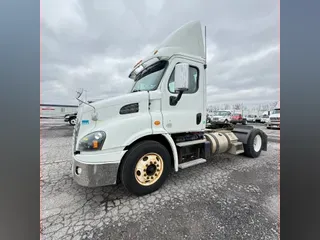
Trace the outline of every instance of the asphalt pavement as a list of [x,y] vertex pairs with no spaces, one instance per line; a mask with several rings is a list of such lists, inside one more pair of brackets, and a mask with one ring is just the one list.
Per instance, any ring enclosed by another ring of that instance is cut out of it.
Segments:
[[[278,195],[279,185],[279,158],[280,144],[276,141],[269,141],[267,152],[263,152],[259,158],[255,159],[224,154],[215,157],[205,163],[171,174],[160,190],[149,195],[138,197],[131,195],[120,185],[95,188],[88,188],[82,187],[73,182],[71,175],[71,151],[73,127],[60,120],[45,119],[40,121],[41,137],[41,174],[40,178],[41,194],[41,239],[171,239],[279,239],[279,199]],[[280,130],[269,130],[260,126],[268,135],[280,136]]]

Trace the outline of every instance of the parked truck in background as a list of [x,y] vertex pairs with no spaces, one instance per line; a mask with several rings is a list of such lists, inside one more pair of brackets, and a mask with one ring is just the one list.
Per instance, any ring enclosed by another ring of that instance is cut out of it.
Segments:
[[269,121],[269,119],[270,111],[267,111],[263,112],[263,113],[261,117],[261,123],[265,123]]
[[257,116],[253,115],[250,114],[246,116],[247,121],[250,122],[256,122],[256,117]]
[[211,118],[211,122],[225,123],[229,123],[231,121],[232,115],[232,111],[230,110],[216,110],[218,111],[214,111]]
[[266,124],[267,129],[276,128],[280,129],[280,101],[279,101],[276,106],[273,110],[270,115],[269,120]]
[[259,115],[254,115],[255,122],[257,123],[261,123],[261,116]]
[[239,113],[235,113],[233,114],[232,114],[230,122],[233,124],[242,123],[240,124],[246,125],[247,123],[247,122],[246,118],[242,116],[243,115]]
[[77,113],[73,113],[71,114],[66,114],[64,117],[64,121],[67,122],[72,126],[74,126],[76,123]]
[[[136,195],[144,195],[155,191],[161,187],[171,170],[177,172],[186,168],[209,161],[217,154],[226,153],[237,155],[242,154],[252,158],[258,158],[261,152],[267,150],[267,136],[263,131],[249,126],[244,126],[214,129],[211,124],[207,124],[206,54],[200,21],[188,23],[171,34],[148,56],[136,64],[129,76],[134,82],[133,86],[130,92],[124,95],[103,100],[92,103],[84,102],[79,108],[73,135],[73,151],[72,174],[75,181],[82,186],[93,187],[122,183],[128,191]],[[76,98],[80,101],[81,97],[81,91]]]

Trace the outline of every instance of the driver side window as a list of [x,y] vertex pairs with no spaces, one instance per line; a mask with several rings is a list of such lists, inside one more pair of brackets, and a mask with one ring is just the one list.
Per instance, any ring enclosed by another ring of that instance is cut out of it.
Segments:
[[[184,93],[188,93],[191,94],[197,92],[197,91],[199,87],[199,72],[198,68],[191,66],[189,68],[189,89]],[[175,92],[174,81],[174,74],[175,68],[171,73],[168,84],[168,89],[170,93],[177,93]]]

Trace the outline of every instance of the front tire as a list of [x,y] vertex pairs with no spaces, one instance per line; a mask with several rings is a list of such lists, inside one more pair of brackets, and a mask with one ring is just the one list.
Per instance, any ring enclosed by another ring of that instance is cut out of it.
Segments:
[[75,126],[76,122],[76,118],[73,118],[69,120],[69,124],[72,126]]
[[247,120],[243,120],[242,125],[247,125]]
[[171,167],[171,156],[166,148],[161,144],[159,142],[147,140],[148,141],[143,141],[136,144],[129,149],[124,158],[120,168],[120,178],[122,183],[127,190],[132,193],[138,196],[149,194],[157,190],[162,186],[166,179],[170,171]]
[[256,158],[260,156],[262,149],[263,140],[263,136],[259,129],[253,129],[248,139],[247,144],[244,144],[244,153],[247,157]]

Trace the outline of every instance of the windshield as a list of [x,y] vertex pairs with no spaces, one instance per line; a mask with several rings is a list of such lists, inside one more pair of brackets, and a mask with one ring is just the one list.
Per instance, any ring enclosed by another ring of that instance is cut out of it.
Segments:
[[280,109],[274,109],[272,113],[273,114],[280,114]]
[[144,91],[153,91],[157,89],[165,70],[167,65],[167,61],[160,61],[143,70],[138,74],[136,78],[132,89],[131,92]]
[[216,111],[215,110],[214,115],[219,116],[224,116],[229,115],[229,112],[227,111]]

